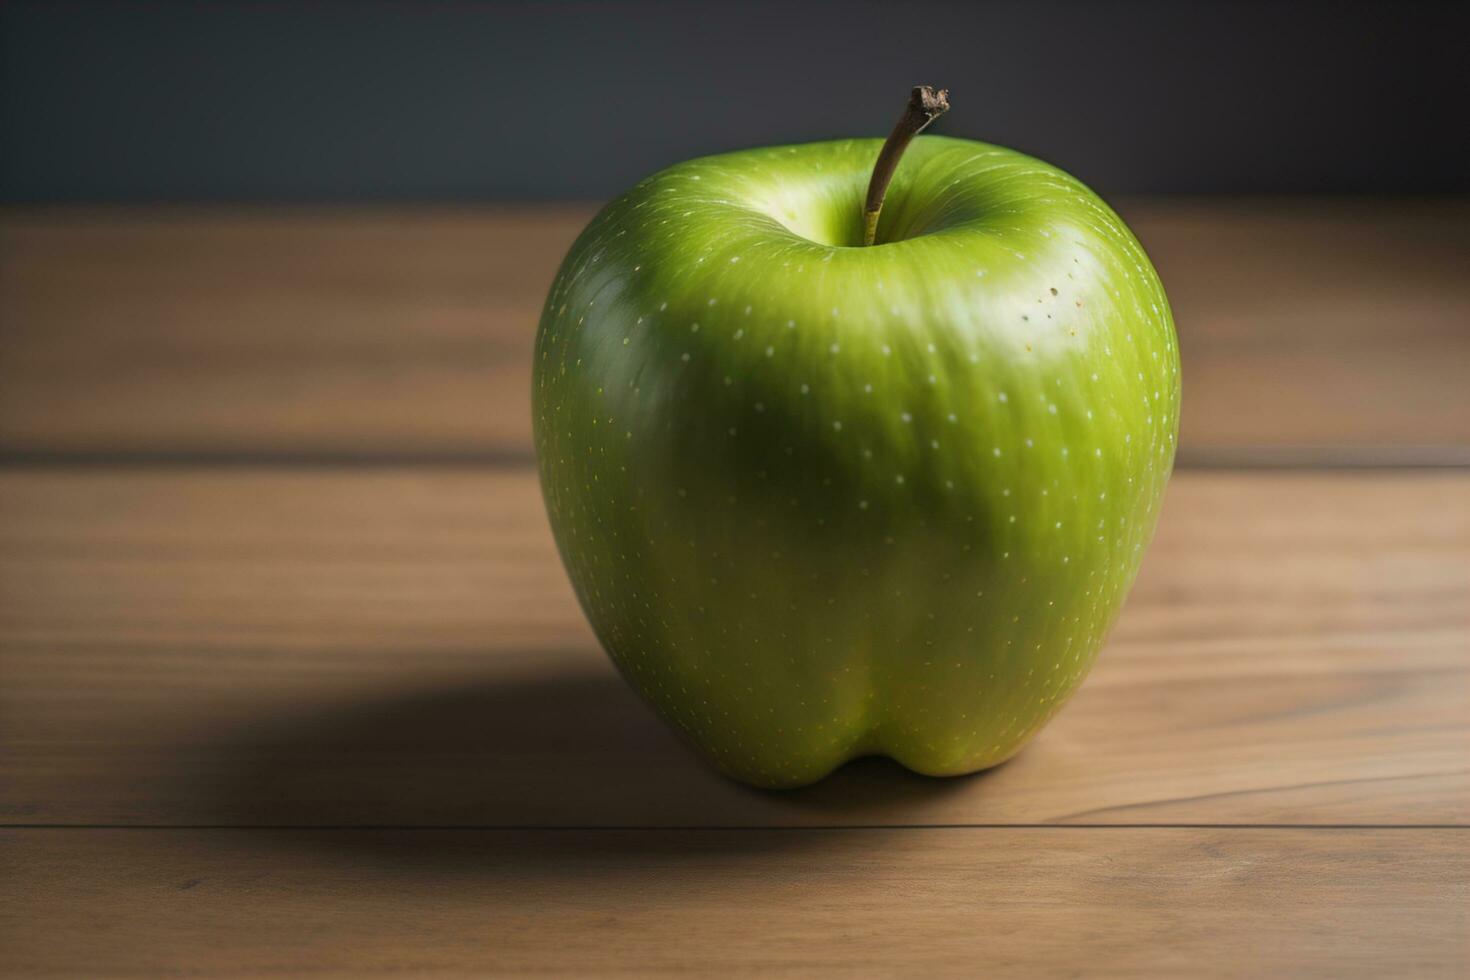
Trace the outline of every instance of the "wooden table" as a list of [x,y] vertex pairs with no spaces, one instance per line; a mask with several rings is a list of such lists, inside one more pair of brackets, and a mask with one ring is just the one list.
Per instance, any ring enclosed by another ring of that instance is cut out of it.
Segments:
[[616,680],[580,615],[551,545],[530,463],[527,371],[534,318],[556,263],[587,209],[290,211],[14,210],[0,213],[0,967],[4,975],[642,973],[1006,975],[1464,976],[1470,937],[1470,203],[1133,201],[1124,209],[1155,257],[1175,302],[1187,379],[1182,452],[1155,546],[1098,667],[1069,708],[1013,763],[970,779],[926,780],[874,759],[799,793],[753,793],[710,774]]

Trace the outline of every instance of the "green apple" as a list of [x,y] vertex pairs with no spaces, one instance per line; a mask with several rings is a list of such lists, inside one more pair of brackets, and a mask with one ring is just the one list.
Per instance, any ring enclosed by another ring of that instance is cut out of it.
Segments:
[[865,139],[753,150],[688,161],[648,178],[606,207],[577,240],[555,280],[539,326],[534,365],[535,440],[548,515],[565,565],[592,627],[624,678],[722,772],[764,788],[808,785],[854,757],[881,753],[925,775],[966,774],[1010,758],[1060,709],[1088,672],[1133,580],[1153,531],[1175,448],[1180,392],[1177,346],[1166,295],[1144,251],[1116,214],[1074,177],[1018,152],[978,142],[924,135],[914,141],[892,181],[873,245],[864,247],[864,194],[882,141]]

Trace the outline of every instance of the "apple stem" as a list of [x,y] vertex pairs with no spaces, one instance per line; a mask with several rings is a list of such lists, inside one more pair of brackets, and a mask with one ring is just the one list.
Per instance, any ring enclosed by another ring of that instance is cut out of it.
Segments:
[[864,206],[864,245],[869,246],[875,243],[879,217],[886,192],[902,156],[912,139],[926,128],[949,108],[948,89],[936,90],[929,86],[914,86],[903,113],[884,144],[875,163]]

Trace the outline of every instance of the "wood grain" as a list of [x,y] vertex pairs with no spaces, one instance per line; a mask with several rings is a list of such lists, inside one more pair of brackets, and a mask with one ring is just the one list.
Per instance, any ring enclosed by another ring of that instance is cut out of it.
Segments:
[[[364,456],[443,456],[524,460],[529,456],[529,362],[539,307],[561,256],[591,213],[587,207],[533,209],[188,210],[12,209],[0,212],[0,451],[12,454]],[[1470,201],[1125,201],[1123,211],[1155,259],[1173,301],[1181,339],[1186,389],[1181,450],[1185,463],[1237,458],[1265,446],[1281,451],[1346,448],[1353,459],[1392,449],[1387,459],[1470,459],[1470,389],[1462,377],[1470,356]]]
[[1055,828],[724,832],[520,832],[0,831],[0,972],[16,976],[303,975],[649,975],[916,976],[1461,977],[1470,948],[1465,909],[1470,896],[1470,832],[1459,830],[1239,830]]
[[[1017,761],[975,778],[931,781],[868,759],[801,793],[756,793],[712,775],[616,679],[583,621],[554,553],[529,461],[528,368],[534,319],[555,267],[589,210],[0,210],[0,976],[556,974],[1463,976],[1470,946],[1470,471],[1248,472],[1204,468],[1176,474],[1155,546],[1099,666],[1072,703]],[[1185,365],[1184,465],[1470,461],[1470,200],[1142,202],[1123,207],[1161,269],[1175,307]]]
[[1089,823],[1460,824],[1470,812],[1470,473],[1178,474],[1169,492],[1158,538],[1099,666],[1074,701],[1017,761],[970,780],[923,780],[882,762],[856,764],[807,792],[756,794],[710,774],[617,681],[584,623],[555,556],[533,476],[528,471],[196,468],[101,471],[37,467],[0,471],[0,817],[13,824],[740,826]]

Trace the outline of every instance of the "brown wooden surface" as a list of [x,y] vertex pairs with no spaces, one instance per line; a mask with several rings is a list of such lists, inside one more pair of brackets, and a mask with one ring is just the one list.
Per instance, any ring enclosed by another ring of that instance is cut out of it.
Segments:
[[[592,211],[580,207],[536,210],[200,211],[23,209],[0,212],[0,451],[46,453],[527,456],[529,452],[529,362],[535,322],[557,263]],[[1419,447],[1406,458],[1470,460],[1470,274],[1470,202],[1293,201],[1285,200],[1123,202],[1122,209],[1162,272],[1178,320],[1186,389],[1181,449],[1186,462],[1266,447],[1368,448]]]
[[531,471],[60,471],[41,468],[0,474],[0,771],[9,819],[36,823],[593,826],[1040,823],[1447,824],[1470,818],[1470,473],[1177,474],[1154,547],[1099,666],[1072,704],[1018,760],[968,780],[922,780],[888,764],[863,764],[803,793],[752,793],[708,772],[624,688],[597,647],[558,564]]
[[0,963],[21,975],[320,975],[708,975],[857,976],[1462,977],[1467,954],[1465,832],[1437,830],[956,829],[915,830],[647,832],[109,831],[0,831],[0,857],[18,902],[0,909],[0,921],[47,924],[46,930],[16,928],[0,950]]
[[[1470,468],[1392,469],[1392,464],[1470,459],[1469,207],[1464,202],[1135,204],[1125,209],[1161,267],[1179,318],[1187,384],[1183,453],[1153,550],[1097,668],[1074,700],[1016,761],[976,778],[928,781],[876,760],[857,763],[805,792],[759,794],[713,776],[618,682],[583,621],[555,556],[529,463],[525,374],[534,315],[556,261],[587,212],[0,212],[0,976],[593,974],[1463,976],[1470,934]],[[1305,469],[1322,462],[1374,462],[1383,470]]]

